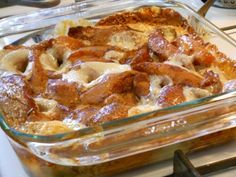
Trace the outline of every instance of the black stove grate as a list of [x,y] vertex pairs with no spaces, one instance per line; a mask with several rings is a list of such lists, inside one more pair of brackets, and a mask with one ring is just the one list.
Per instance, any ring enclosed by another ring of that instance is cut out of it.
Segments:
[[166,176],[167,177],[201,177],[204,175],[219,171],[227,169],[232,167],[236,167],[236,157],[234,157],[216,162],[208,164],[201,166],[195,168],[192,164],[188,158],[181,150],[177,150],[174,154],[173,165],[173,174]]

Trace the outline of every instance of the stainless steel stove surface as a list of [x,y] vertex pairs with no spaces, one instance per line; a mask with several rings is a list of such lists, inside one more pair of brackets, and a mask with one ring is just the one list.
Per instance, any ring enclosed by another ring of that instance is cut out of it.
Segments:
[[[0,177],[27,177],[20,164],[20,163],[2,130],[0,128]],[[198,152],[190,155],[189,157],[192,164],[196,167],[222,160],[234,157],[236,156],[236,140],[231,142],[211,149]],[[120,174],[114,177],[160,177],[164,176],[169,175],[173,172],[173,164],[172,160],[168,160],[170,161],[166,161],[152,165]],[[223,9],[214,7],[212,7],[206,17],[212,22],[218,26],[221,27],[236,25],[236,10]],[[9,13],[12,12],[19,13],[25,11],[29,11],[37,9],[35,8],[26,7],[20,6],[9,7],[0,9],[0,17],[10,15]],[[207,176],[222,177],[231,177],[235,176],[236,172],[236,168],[232,168],[207,175]],[[191,0],[193,1],[185,0],[180,0],[188,4],[197,10],[203,3],[199,0]],[[236,29],[225,31],[236,39]],[[62,4],[73,2],[70,0],[62,0],[61,3]]]

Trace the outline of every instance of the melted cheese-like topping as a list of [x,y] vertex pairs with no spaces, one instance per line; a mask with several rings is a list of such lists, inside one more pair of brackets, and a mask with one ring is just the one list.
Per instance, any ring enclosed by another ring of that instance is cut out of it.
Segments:
[[0,50],[0,62],[1,60],[4,56],[10,52],[11,51],[6,50],[2,50],[4,49]]
[[31,134],[42,135],[51,135],[61,133],[69,132],[74,130],[78,130],[84,128],[85,126],[80,123],[73,121],[62,121],[55,120],[51,121],[40,121],[30,122],[26,122],[22,125],[20,127],[16,127],[19,131]]
[[29,57],[30,50],[28,49],[19,49],[10,52],[6,52],[4,56],[3,54],[5,53],[1,52],[0,55],[2,55],[2,58],[0,58],[0,72],[1,76],[6,75],[20,73],[25,76],[28,80],[32,75],[33,61],[30,61],[29,63],[28,55]]
[[115,63],[119,63],[120,60],[124,57],[124,53],[122,52],[117,51],[113,50],[109,50],[109,51],[105,53],[104,58],[104,59],[109,60],[111,60],[115,62]]
[[58,104],[57,101],[51,99],[39,98],[35,98],[34,100],[36,104],[39,108],[41,112],[47,115],[53,114],[56,110]]
[[45,70],[56,71],[58,68],[58,63],[56,59],[50,54],[43,53],[40,57],[40,61],[42,65]]
[[195,70],[193,65],[191,66],[190,64],[189,67],[180,65],[183,64],[183,63],[175,61],[166,61],[164,62],[163,63],[176,66],[189,72],[190,73],[195,75],[203,79],[203,77],[197,72]]
[[159,109],[161,109],[161,107],[157,105],[151,104],[140,104],[140,105],[133,107],[132,108],[128,110],[128,116],[133,116],[139,114],[140,114],[152,111]]
[[86,62],[81,64],[80,69],[76,70],[72,70],[65,74],[63,74],[62,79],[67,81],[70,82],[74,82],[78,83],[82,85],[86,88],[90,88],[99,83],[105,75],[111,74],[120,73],[131,70],[131,68],[130,66],[125,64],[123,65],[116,63],[95,62]]
[[183,89],[183,93],[186,99],[186,101],[189,101],[200,98],[210,96],[211,94],[210,92],[204,89],[197,88],[185,86]]
[[148,32],[149,33],[153,32],[156,28],[155,26],[144,23],[142,23],[138,22],[140,23],[135,23],[127,24],[128,27],[136,31],[144,32]]
[[132,31],[124,31],[122,32],[116,33],[110,37],[110,39],[108,43],[108,45],[114,46],[118,47],[122,49],[133,50],[135,50],[139,48],[145,43],[146,43],[147,39],[148,39],[148,35],[145,35],[145,33],[138,32]]
[[163,85],[173,85],[173,81],[167,76],[163,76],[151,75],[150,77],[149,75],[150,84],[149,91],[149,95],[141,97],[139,102],[137,105],[128,110],[128,116],[132,116],[134,115],[152,111],[159,109],[161,109],[161,108],[156,102],[156,98],[158,98],[158,97]]
[[161,86],[166,85],[173,85],[173,81],[167,76],[163,76],[151,75],[150,77],[149,75],[150,82],[150,86],[149,90],[150,92],[150,96],[153,98],[157,98],[159,94],[162,87],[160,86],[163,85]]
[[59,66],[58,67],[58,62],[56,58],[50,54],[48,53],[43,53],[40,57],[40,61],[42,65],[43,69],[51,71],[53,71],[56,73],[54,74],[59,74],[67,72],[71,66],[71,62],[67,60],[63,61],[63,63]]
[[61,60],[59,61],[63,62],[61,61],[65,62],[71,54],[72,53],[71,49],[70,49],[67,47],[60,45],[58,45],[54,44],[54,46],[46,51],[46,53],[54,57],[56,61],[57,60]]
[[206,70],[210,70],[213,71],[213,72],[218,74],[221,82],[224,84],[224,83],[228,82],[228,80],[225,76],[225,75],[222,70],[221,70],[216,66],[212,66],[208,69]]
[[70,119],[64,119],[62,122],[69,128],[73,130],[79,130],[86,127],[84,124],[80,123],[76,120]]
[[184,67],[190,70],[196,70],[194,69],[193,60],[194,60],[193,56],[189,56],[184,54],[178,54],[174,55],[169,58],[168,57],[168,61],[164,62],[170,64]]
[[23,63],[27,63],[28,61],[28,56],[30,51],[27,49],[19,49],[8,53],[1,58],[0,64],[0,68],[5,70],[19,72],[19,70],[17,68],[19,64]]
[[78,19],[80,20],[65,20],[58,23],[55,28],[54,31],[55,36],[59,36],[68,35],[69,29],[73,27],[82,26],[86,27],[87,26],[93,26],[93,24],[87,20],[83,19]]

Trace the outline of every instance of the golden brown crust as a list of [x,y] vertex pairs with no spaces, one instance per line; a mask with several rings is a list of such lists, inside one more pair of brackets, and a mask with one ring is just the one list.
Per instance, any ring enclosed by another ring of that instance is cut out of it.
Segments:
[[33,62],[33,66],[32,75],[29,80],[29,82],[32,88],[35,95],[38,95],[44,92],[46,88],[46,86],[48,79],[46,71],[44,70],[40,61],[40,57],[42,53],[42,51],[41,50],[33,49],[30,54],[29,58],[30,59],[28,60]]
[[84,46],[84,44],[78,39],[73,38],[68,36],[60,36],[56,38],[55,39],[53,42],[54,46],[55,44],[60,45],[61,45],[70,49],[73,50],[79,49],[79,48]]
[[180,14],[173,10],[169,9],[163,9],[156,7],[145,7],[147,8],[142,8],[135,11],[131,11],[119,13],[112,15],[111,15],[100,20],[96,25],[99,26],[105,26],[120,25],[138,23],[140,22],[149,24],[162,25],[169,25],[180,26],[184,27],[187,23],[186,20],[184,20]]
[[151,35],[150,36],[148,41],[148,45],[151,50],[157,55],[160,61],[164,61],[166,60],[172,55],[177,52],[177,47],[170,43],[169,42],[169,41],[165,39],[161,31],[157,31]]
[[[113,120],[121,119],[128,116],[178,104],[194,99],[222,92],[222,89],[229,90],[235,87],[235,81],[227,82],[229,79],[236,79],[236,63],[218,51],[217,47],[209,43],[205,43],[203,39],[197,35],[180,14],[170,9],[154,7],[144,7],[134,10],[113,14],[100,20],[93,26],[85,26],[71,27],[67,36],[60,36],[26,48],[20,59],[16,58],[23,46],[6,46],[0,54],[0,90],[0,111],[6,115],[8,122],[13,124],[20,123],[34,122],[31,127],[37,126],[39,121],[43,121],[42,125],[48,121],[57,121],[59,128],[65,129],[63,122],[69,120],[77,124],[81,123],[87,126],[94,125]],[[8,91],[17,90],[15,94],[8,95]],[[8,108],[4,103],[11,104]],[[65,131],[71,131],[67,126]],[[222,79],[222,72],[226,79]],[[26,69],[24,63],[28,63]],[[11,111],[14,107],[18,108]],[[227,83],[223,86],[223,82]]]
[[201,85],[202,77],[194,73],[189,71],[184,68],[178,66],[165,63],[146,62],[134,66],[133,68],[136,70],[143,72],[145,72],[151,75],[167,75],[172,79],[175,84],[180,84],[189,86],[198,87]]
[[145,96],[149,94],[150,81],[149,77],[147,73],[143,73],[139,72],[141,73],[137,73],[134,77],[133,85],[134,91],[135,94],[139,97]]
[[79,101],[79,91],[76,83],[63,81],[59,79],[49,79],[48,82],[47,87],[45,93],[46,98],[53,99],[57,101],[59,103],[63,105],[71,107],[76,105]]
[[163,107],[167,107],[175,105],[182,103],[186,101],[186,99],[183,93],[183,86],[179,85],[174,85],[176,86],[165,86],[161,91],[160,95],[157,99],[157,102]]
[[109,60],[104,59],[104,54],[115,47],[107,46],[88,46],[86,47],[82,47],[75,51],[69,56],[68,60],[72,62],[72,63],[80,61],[82,62],[89,61],[96,61],[105,62],[109,62]]
[[10,119],[7,120],[12,122],[9,123],[12,125],[24,122],[26,121],[27,117],[37,109],[35,103],[33,99],[32,90],[22,76],[18,75],[9,75],[11,76],[0,77],[0,109],[4,116],[5,116]]
[[219,68],[224,74],[227,79],[231,80],[236,78],[236,64],[235,60],[233,60],[229,58],[224,54],[218,50],[218,49],[215,45],[208,43],[206,46],[206,50],[211,51],[211,53],[213,53],[215,57],[215,61],[213,62],[213,66],[215,66]]
[[213,72],[214,71],[209,70],[204,73],[204,78],[201,83],[201,87],[204,88],[208,89],[210,92],[216,94],[222,92],[223,86],[222,82],[221,82],[218,74]]
[[28,48],[24,46],[19,45],[21,46],[8,45],[6,47],[5,45],[3,49],[8,50],[15,50],[24,48]]
[[72,119],[77,121],[85,125],[88,125],[91,121],[91,117],[98,112],[98,111],[101,107],[100,106],[88,105],[80,105],[74,112]]
[[111,36],[118,32],[125,31],[129,30],[127,26],[119,26],[101,27],[93,27],[89,26],[87,27],[80,27],[70,28],[69,31],[68,35],[71,37],[78,39],[81,39],[85,41],[89,41],[89,44],[95,46],[93,45],[98,46],[107,45],[108,42],[110,37]]
[[95,114],[91,117],[91,121],[90,121],[89,125],[92,125],[104,122],[108,122],[109,121],[118,119],[127,117],[128,115],[128,111],[130,107],[125,105],[122,105],[117,103],[114,103],[107,105],[103,107]]
[[109,104],[115,103],[124,105],[129,106],[131,107],[136,105],[138,101],[138,100],[134,93],[130,92],[126,92],[128,93],[124,93],[118,94],[120,93],[115,93],[111,95],[105,99],[104,104],[108,105]]
[[136,52],[132,58],[130,62],[129,60],[131,66],[135,65],[139,63],[146,62],[151,62],[152,60],[152,59],[149,54],[149,50],[147,46],[148,45],[145,45],[137,51]]
[[131,91],[132,87],[133,77],[134,76],[133,72],[131,72],[127,71],[119,74],[114,74],[105,76],[100,83],[93,87],[89,89],[84,93],[81,95],[80,99],[83,104],[97,104],[101,103],[110,95],[114,93],[121,93]]

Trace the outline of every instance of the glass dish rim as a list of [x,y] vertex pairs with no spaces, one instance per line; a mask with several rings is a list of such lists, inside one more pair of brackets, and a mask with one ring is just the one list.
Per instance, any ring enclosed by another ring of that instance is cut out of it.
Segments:
[[[137,122],[144,122],[147,120],[139,120],[151,114],[156,113],[163,111],[175,110],[176,112],[182,108],[187,108],[193,106],[197,106],[201,104],[207,105],[212,99],[216,99],[222,96],[226,96],[232,94],[236,94],[235,90],[226,92],[194,100],[177,105],[148,112],[128,117],[122,119],[109,121],[93,127],[88,127],[68,132],[50,135],[41,135],[29,134],[18,131],[13,128],[8,126],[2,115],[0,113],[0,126],[8,135],[12,135],[19,138],[23,138],[37,142],[45,141],[46,140],[49,142],[53,141],[54,142],[59,142],[59,141],[71,139],[70,135],[76,135],[76,137],[82,136],[87,135],[92,135],[99,132],[117,128],[122,124],[134,124]],[[151,2],[156,3],[162,3],[163,6],[168,7],[173,7],[173,5],[187,10],[193,14],[198,18],[198,20],[202,21],[207,24],[213,29],[218,32],[218,34],[230,43],[236,47],[236,42],[213,24],[206,19],[202,17],[186,4],[172,0],[166,0],[162,1],[158,0],[154,2],[154,1],[150,0]],[[69,5],[63,6],[61,7],[71,7],[78,3],[74,3]],[[51,10],[55,10],[57,8],[51,8]],[[153,117],[149,119],[159,118],[157,117]],[[5,20],[13,17],[9,17],[3,20]],[[26,13],[24,16],[31,13]],[[93,0],[87,2],[92,2]],[[7,35],[3,37],[7,37]],[[38,10],[41,11],[43,10]]]

